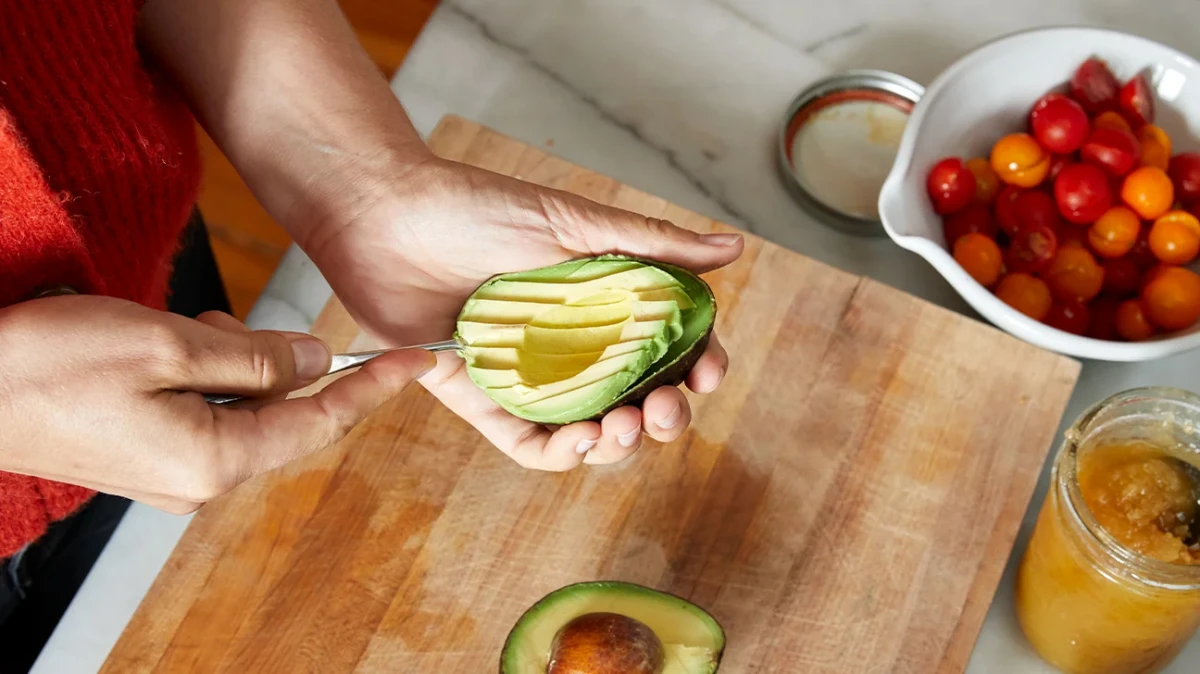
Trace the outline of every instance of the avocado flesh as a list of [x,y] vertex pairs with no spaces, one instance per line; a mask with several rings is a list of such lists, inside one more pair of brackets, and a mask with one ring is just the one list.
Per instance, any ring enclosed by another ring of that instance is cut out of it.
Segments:
[[663,644],[665,659],[662,674],[715,674],[726,644],[723,630],[713,617],[699,607],[679,597],[634,584],[615,582],[591,582],[568,586],[549,594],[524,613],[511,631],[502,653],[500,674],[544,674],[548,665],[553,639],[562,626],[580,615],[597,612],[610,612],[627,616],[648,626]]
[[[466,345],[463,353],[471,379],[495,401],[516,416],[540,423],[563,424],[596,417],[621,404],[634,404],[651,391],[640,385],[678,361],[692,349],[703,349],[716,307],[705,282],[685,271],[618,256],[602,256],[494,278],[479,288],[465,304],[458,321],[457,337]],[[678,384],[658,379],[654,386]]]

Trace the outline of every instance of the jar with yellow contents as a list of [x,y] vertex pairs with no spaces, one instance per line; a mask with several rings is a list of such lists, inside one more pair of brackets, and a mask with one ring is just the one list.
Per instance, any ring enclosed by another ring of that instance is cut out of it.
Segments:
[[1069,430],[1053,465],[1051,485],[1021,563],[1016,586],[1017,615],[1025,635],[1042,658],[1064,672],[1096,674],[1140,674],[1160,671],[1175,658],[1200,625],[1200,396],[1176,389],[1144,388],[1120,393],[1090,408]]

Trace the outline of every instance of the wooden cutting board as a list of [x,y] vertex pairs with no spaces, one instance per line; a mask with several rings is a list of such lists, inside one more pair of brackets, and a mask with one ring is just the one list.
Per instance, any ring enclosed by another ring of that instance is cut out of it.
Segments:
[[[542,595],[574,581],[621,578],[688,597],[711,611],[727,630],[728,646],[722,672],[960,672],[965,667],[1079,369],[1077,362],[1035,348],[984,325],[870,280],[844,273],[751,236],[739,263],[707,276],[719,300],[718,334],[732,355],[728,376],[717,393],[691,397],[696,413],[692,430],[669,446],[648,442],[634,458],[617,465],[553,474],[522,470],[417,386],[372,416],[338,446],[242,486],[199,512],[111,654],[104,672],[182,671],[478,673],[495,671],[504,636],[521,613]],[[732,229],[452,116],[434,132],[429,143],[439,154],[705,231]],[[333,300],[313,329],[336,349],[366,345],[345,311]]]

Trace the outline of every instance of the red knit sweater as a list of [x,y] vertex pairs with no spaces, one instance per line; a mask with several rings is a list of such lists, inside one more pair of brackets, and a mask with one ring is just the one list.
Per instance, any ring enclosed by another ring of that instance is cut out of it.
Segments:
[[[164,79],[143,58],[136,40],[136,19],[141,0],[0,0],[0,307],[28,299],[44,287],[67,284],[82,293],[112,295],[161,309],[164,305],[172,255],[196,197],[200,173],[192,116]],[[87,489],[0,471],[0,559],[11,555],[43,533],[49,523],[73,513],[94,494]]]

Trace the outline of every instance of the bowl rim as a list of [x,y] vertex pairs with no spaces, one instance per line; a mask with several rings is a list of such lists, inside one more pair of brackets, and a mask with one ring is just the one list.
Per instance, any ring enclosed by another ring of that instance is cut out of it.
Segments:
[[930,83],[912,111],[897,151],[896,158],[880,192],[878,207],[883,230],[897,245],[920,256],[936,270],[970,306],[994,326],[1036,346],[1067,355],[1086,359],[1125,362],[1150,360],[1194,349],[1200,346],[1200,331],[1189,334],[1162,337],[1140,342],[1126,342],[1103,340],[1068,333],[1030,318],[1001,301],[989,290],[964,271],[942,245],[924,236],[898,233],[889,221],[887,202],[901,197],[903,178],[910,169],[915,151],[918,132],[929,107],[928,101],[935,99],[948,83],[1000,44],[1040,34],[1088,34],[1095,37],[1116,36],[1169,52],[1186,66],[1200,70],[1200,62],[1174,48],[1139,35],[1101,27],[1062,25],[1051,25],[1020,30],[1001,35],[982,43],[965,53],[938,74]]

